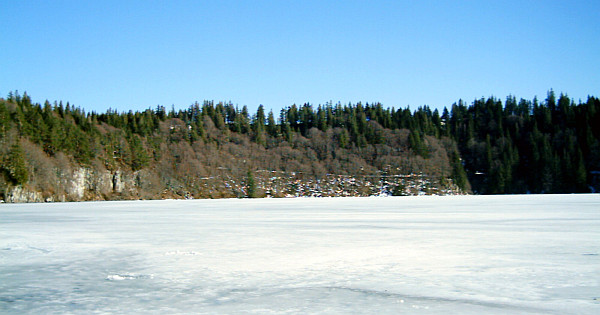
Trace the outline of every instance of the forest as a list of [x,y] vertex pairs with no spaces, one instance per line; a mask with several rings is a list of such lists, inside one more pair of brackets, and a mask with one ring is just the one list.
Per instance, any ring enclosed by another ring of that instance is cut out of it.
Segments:
[[[510,95],[503,101],[494,97],[476,99],[468,105],[462,99],[441,111],[423,105],[415,109],[386,107],[379,103],[337,103],[292,105],[267,113],[262,105],[252,114],[247,107],[224,102],[204,101],[182,109],[159,106],[141,111],[118,112],[111,109],[103,113],[90,112],[62,101],[34,103],[28,93],[10,92],[0,103],[0,198],[10,201],[16,190],[39,196],[28,201],[244,197],[283,196],[298,195],[299,187],[310,182],[312,195],[334,195],[346,189],[340,178],[345,178],[354,195],[371,195],[384,192],[395,195],[450,192],[485,194],[560,193],[595,192],[600,185],[600,99],[591,96],[585,101],[576,103],[565,94],[556,95],[551,89],[543,101],[519,99]],[[414,176],[427,183],[416,191],[414,187]]]

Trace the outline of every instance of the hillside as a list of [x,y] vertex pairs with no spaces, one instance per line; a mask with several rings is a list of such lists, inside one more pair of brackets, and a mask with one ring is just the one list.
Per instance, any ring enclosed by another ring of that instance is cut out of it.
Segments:
[[504,104],[495,98],[475,100],[469,107],[461,101],[440,113],[425,106],[416,110],[384,108],[382,104],[337,104],[290,106],[282,109],[277,116],[272,112],[266,113],[261,105],[254,115],[230,103],[198,102],[183,110],[167,110],[161,106],[141,112],[120,113],[110,110],[105,113],[86,112],[82,108],[59,102],[34,103],[26,93],[11,92],[6,99],[0,99],[0,153],[1,157],[0,196],[4,201],[66,201],[130,199],[319,196],[349,196],[465,193],[471,192],[487,194],[512,193],[588,192],[598,187],[597,175],[600,170],[600,101],[592,96],[584,103],[576,104],[564,94],[557,99],[551,90],[545,102],[519,100],[509,96]]
[[404,128],[384,128],[377,121],[368,119],[365,114],[372,108],[355,105],[328,107],[329,115],[322,122],[323,106],[315,111],[307,104],[298,109],[294,106],[284,110],[276,124],[272,113],[265,115],[262,106],[255,115],[250,116],[246,108],[238,109],[229,104],[207,102],[192,105],[186,110],[168,112],[162,107],[142,112],[117,113],[112,110],[102,114],[87,113],[80,108],[60,103],[33,104],[28,95],[15,93],[0,102],[3,177],[0,187],[3,199],[7,201],[63,201],[129,199],[254,197],[273,196],[365,196],[379,194],[455,193],[461,190],[452,181],[453,167],[461,169],[460,164],[452,163],[451,158],[458,156],[456,146],[450,138],[419,134],[418,144],[423,152],[415,153],[414,133]]

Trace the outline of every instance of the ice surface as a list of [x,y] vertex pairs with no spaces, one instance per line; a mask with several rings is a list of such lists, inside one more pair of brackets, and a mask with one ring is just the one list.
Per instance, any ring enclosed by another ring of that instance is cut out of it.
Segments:
[[106,202],[39,204],[5,204],[0,206],[0,313],[17,314],[88,313],[186,313],[267,314],[272,313],[361,314],[409,313],[424,314],[600,314],[600,195],[529,195],[525,196],[459,196],[437,197],[338,198]]

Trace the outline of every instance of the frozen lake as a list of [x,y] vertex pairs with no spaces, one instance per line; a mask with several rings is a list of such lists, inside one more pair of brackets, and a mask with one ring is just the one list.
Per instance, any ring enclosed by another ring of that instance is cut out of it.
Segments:
[[348,314],[352,313],[481,314],[600,314],[600,195],[534,195],[530,196],[488,196],[219,200],[109,202],[0,205],[0,314],[100,313],[209,313],[244,314],[295,313]]

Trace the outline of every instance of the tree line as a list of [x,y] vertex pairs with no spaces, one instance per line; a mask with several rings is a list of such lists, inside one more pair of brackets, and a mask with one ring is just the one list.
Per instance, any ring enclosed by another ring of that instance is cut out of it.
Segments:
[[[597,182],[600,169],[600,100],[595,97],[576,103],[565,94],[556,95],[551,90],[544,101],[519,99],[509,95],[504,102],[494,97],[477,99],[468,105],[461,100],[441,112],[424,105],[416,109],[384,107],[381,103],[327,104],[315,106],[309,103],[288,106],[275,113],[260,105],[255,113],[250,113],[246,106],[241,107],[225,102],[204,101],[179,110],[159,106],[141,111],[120,112],[110,109],[103,113],[89,112],[68,103],[56,102],[33,103],[29,95],[15,91],[0,101],[0,137],[4,144],[2,151],[2,168],[5,179],[15,185],[27,183],[27,170],[18,139],[26,139],[43,150],[50,158],[63,153],[79,165],[102,164],[108,171],[126,167],[134,172],[151,167],[168,153],[180,162],[184,157],[172,150],[165,150],[165,146],[204,144],[223,148],[227,143],[249,141],[258,148],[275,151],[286,145],[295,148],[302,147],[303,139],[311,139],[304,150],[317,161],[340,161],[347,173],[357,172],[344,164],[344,155],[355,154],[375,168],[380,170],[394,163],[388,157],[409,155],[424,161],[439,159],[439,146],[443,146],[444,162],[425,164],[430,170],[422,168],[418,171],[449,177],[461,188],[483,194],[588,192]],[[396,162],[395,170],[410,171],[405,162]]]

